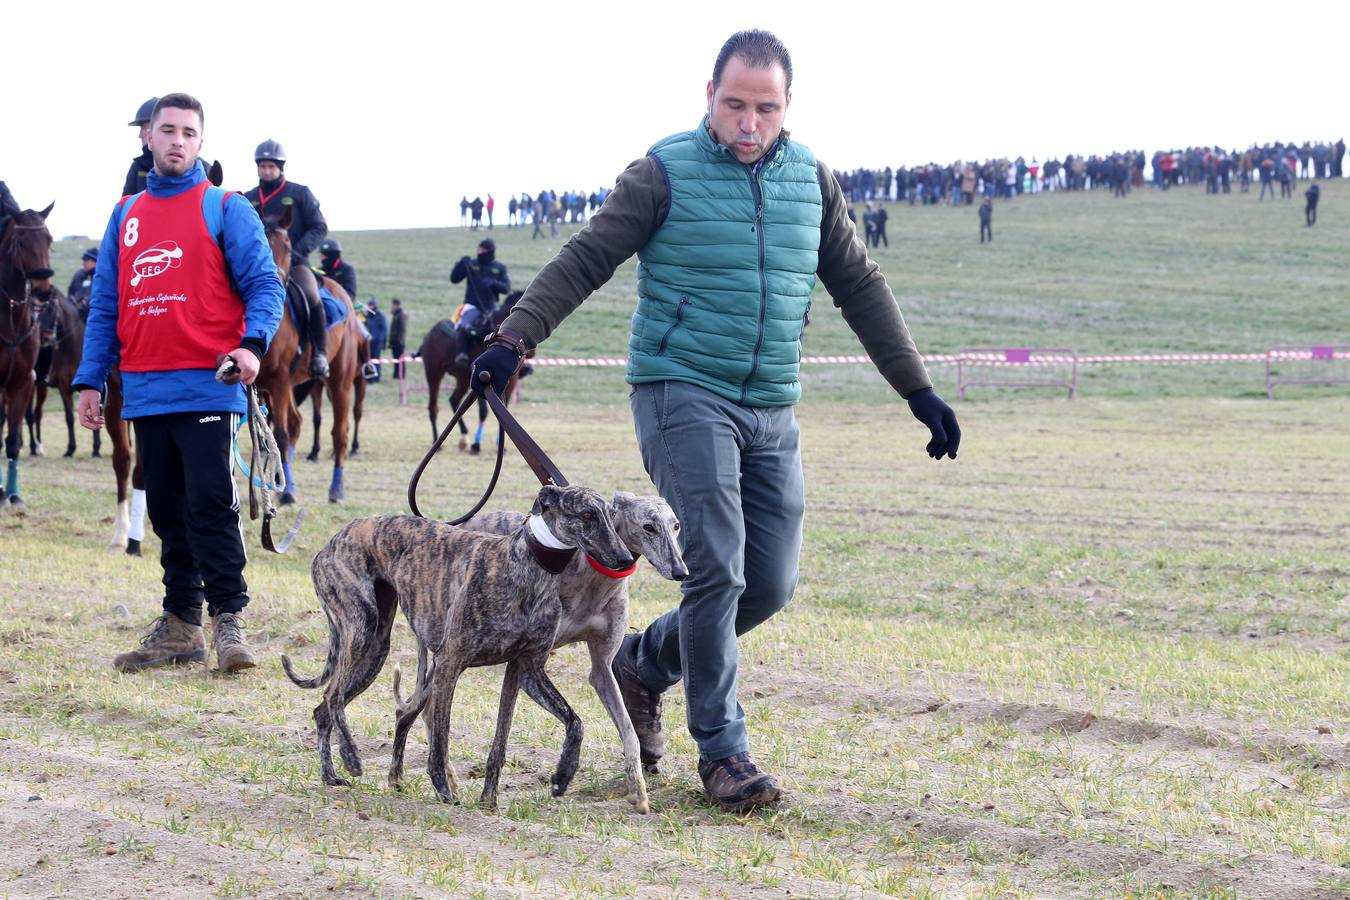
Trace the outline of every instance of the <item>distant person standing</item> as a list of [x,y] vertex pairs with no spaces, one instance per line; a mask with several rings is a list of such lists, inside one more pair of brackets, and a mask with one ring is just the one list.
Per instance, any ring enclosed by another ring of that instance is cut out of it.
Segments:
[[883,244],[888,248],[889,243],[886,231],[886,226],[888,219],[888,214],[883,204],[878,202],[877,207],[873,214],[873,236],[872,245],[874,248]]
[[470,205],[466,195],[463,195],[460,203],[461,217],[460,227],[464,227],[469,224],[469,220],[468,216]]
[[141,104],[128,126],[137,127],[141,146],[141,154],[133,160],[126,177],[122,192],[122,196],[129,196],[145,191],[147,183],[147,176],[154,164],[153,157],[148,142],[151,115],[159,98],[153,97]]
[[1343,177],[1343,163],[1346,151],[1346,147],[1343,137],[1332,146],[1331,161],[1331,177],[1335,178],[1339,178]]
[[495,206],[495,200],[492,194],[490,192],[485,205],[487,216],[489,230],[493,230],[493,217]]
[[[392,301],[388,336],[391,355],[396,359],[400,359],[404,354],[407,333],[408,315],[403,309],[399,299],[395,298]],[[395,363],[395,379],[404,379],[404,362]]]
[[874,231],[874,214],[872,201],[865,201],[865,205],[863,217],[864,225],[864,243],[869,246],[875,246]]
[[366,316],[365,321],[366,327],[370,334],[371,374],[365,379],[370,383],[380,382],[381,368],[378,362],[373,362],[380,358],[383,350],[388,332],[388,326],[383,312],[379,310],[376,298],[371,296],[366,303]]
[[993,239],[992,230],[992,221],[993,207],[991,199],[985,198],[978,209],[980,232],[980,244],[985,243],[987,238],[990,243]]
[[515,227],[517,221],[518,203],[515,195],[512,195],[508,204],[508,229]]
[[477,230],[481,227],[484,204],[481,198],[476,196],[470,205],[471,221],[471,230]]
[[1305,191],[1306,204],[1305,211],[1306,226],[1311,227],[1316,223],[1317,213],[1317,209],[1320,197],[1320,187],[1316,184],[1314,184]]

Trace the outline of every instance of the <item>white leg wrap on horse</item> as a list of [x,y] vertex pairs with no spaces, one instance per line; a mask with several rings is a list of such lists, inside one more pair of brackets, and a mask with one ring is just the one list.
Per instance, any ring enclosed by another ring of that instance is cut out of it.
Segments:
[[117,511],[114,518],[114,531],[109,546],[113,549],[125,549],[127,545],[129,526],[129,502],[124,500],[117,504]]
[[146,499],[144,489],[133,489],[131,498],[130,519],[128,530],[128,539],[140,541],[144,539],[145,531]]

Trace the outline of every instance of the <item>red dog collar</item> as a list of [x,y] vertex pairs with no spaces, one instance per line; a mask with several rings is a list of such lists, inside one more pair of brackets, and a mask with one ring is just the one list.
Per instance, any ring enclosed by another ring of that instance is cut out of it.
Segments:
[[615,579],[625,578],[632,575],[636,569],[638,556],[634,555],[634,563],[627,568],[622,570],[610,569],[603,566],[587,554],[586,559],[591,568],[597,572],[607,577]]

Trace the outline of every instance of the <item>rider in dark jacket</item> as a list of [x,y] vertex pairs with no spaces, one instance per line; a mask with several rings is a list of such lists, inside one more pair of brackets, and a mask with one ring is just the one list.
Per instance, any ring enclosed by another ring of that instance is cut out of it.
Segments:
[[327,225],[317,200],[307,186],[287,181],[283,173],[286,157],[284,149],[277,141],[269,139],[261,143],[255,150],[255,161],[258,166],[259,186],[244,194],[264,221],[274,221],[280,218],[288,207],[292,212],[292,220],[288,232],[292,245],[291,277],[305,297],[309,310],[308,332],[312,347],[310,375],[323,380],[329,374],[326,352],[326,319],[318,290],[318,284],[309,262],[309,257],[327,235]]
[[147,184],[147,175],[153,166],[153,158],[148,146],[148,132],[152,114],[159,97],[151,97],[139,107],[133,120],[128,123],[129,126],[138,127],[142,146],[142,153],[133,160],[127,174],[122,192],[124,197],[145,191]]
[[354,268],[342,258],[342,246],[336,238],[327,238],[319,245],[320,259],[320,272],[340,285],[351,299],[355,300],[357,296],[357,276]]
[[478,244],[476,261],[464,256],[456,264],[450,274],[450,281],[456,284],[467,279],[464,302],[465,306],[458,323],[461,349],[456,358],[457,365],[467,366],[469,360],[467,349],[477,334],[478,325],[496,306],[500,295],[510,293],[511,288],[506,266],[495,260],[495,242],[490,238],[486,238]]

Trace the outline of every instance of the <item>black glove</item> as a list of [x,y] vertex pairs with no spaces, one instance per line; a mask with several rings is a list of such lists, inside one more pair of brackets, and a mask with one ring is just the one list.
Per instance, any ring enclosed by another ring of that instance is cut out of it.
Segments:
[[926,449],[931,458],[940,459],[945,455],[955,460],[960,440],[960,430],[954,411],[930,387],[912,394],[908,400],[911,411],[917,419],[930,429],[932,438]]
[[480,378],[480,374],[485,372],[490,375],[492,387],[499,397],[504,397],[508,381],[515,372],[520,361],[520,357],[515,350],[508,346],[494,343],[485,350],[473,361],[470,382],[472,389],[482,397],[486,384]]

